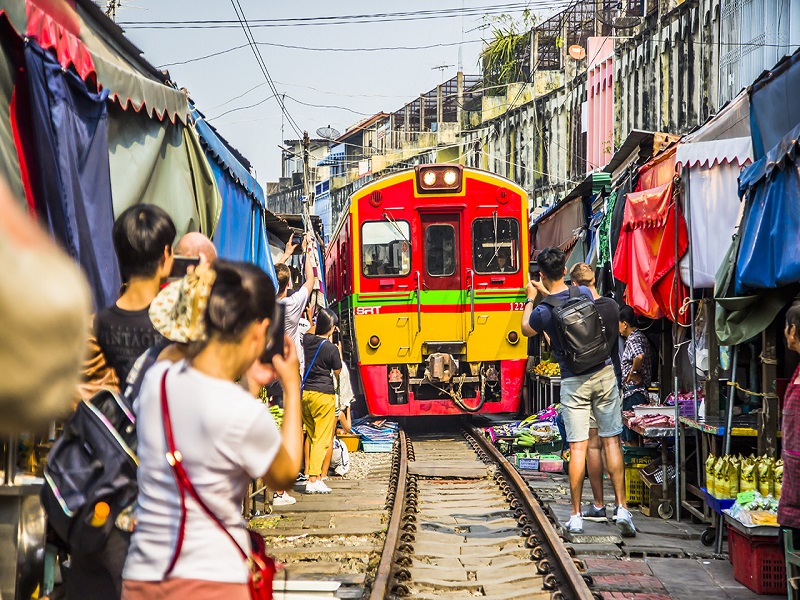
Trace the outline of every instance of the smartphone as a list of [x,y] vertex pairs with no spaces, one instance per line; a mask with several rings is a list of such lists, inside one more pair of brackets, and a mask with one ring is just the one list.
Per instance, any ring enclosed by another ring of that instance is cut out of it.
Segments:
[[333,344],[339,344],[340,340],[340,332],[338,328],[336,328],[333,333],[332,336],[332,340],[331,340]]
[[274,356],[284,354],[284,331],[285,307],[281,302],[276,303],[275,311],[267,330],[267,339],[265,349],[258,361],[264,364],[270,364]]
[[174,258],[172,270],[170,274],[169,279],[173,280],[182,279],[187,273],[188,268],[191,266],[197,267],[200,262],[200,257],[191,257],[175,255]]
[[529,271],[531,279],[537,281],[540,279],[540,269],[536,261],[530,261],[529,266]]

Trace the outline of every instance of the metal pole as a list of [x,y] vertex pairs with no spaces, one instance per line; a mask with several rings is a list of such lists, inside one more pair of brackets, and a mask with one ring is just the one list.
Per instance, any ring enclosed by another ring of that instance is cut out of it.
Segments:
[[[672,359],[673,365],[674,399],[675,411],[674,434],[674,456],[676,476],[675,483],[675,506],[676,522],[680,522],[680,483],[679,460],[679,399],[677,360],[679,350],[678,341],[678,336],[680,329],[680,298],[678,297],[680,272],[678,250],[679,246],[678,223],[678,197],[673,193],[673,210],[675,211],[674,236],[675,276],[674,274],[675,320],[673,332],[673,344],[675,348]],[[663,492],[666,498],[668,485],[665,480]],[[667,470],[665,465],[663,478],[667,479]],[[667,457],[665,451],[663,457]]]
[[738,357],[738,345],[733,348],[731,364],[731,374],[730,387],[726,412],[726,425],[724,437],[724,454],[726,455],[730,454],[730,450],[732,422],[733,410],[736,390],[735,386],[736,380],[736,368]]

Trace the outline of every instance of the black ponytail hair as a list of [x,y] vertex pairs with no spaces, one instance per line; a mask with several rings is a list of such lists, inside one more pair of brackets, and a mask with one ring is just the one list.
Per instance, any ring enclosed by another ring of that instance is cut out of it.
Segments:
[[317,315],[316,320],[316,330],[315,328],[316,335],[323,336],[331,332],[338,323],[338,317],[333,311],[327,308],[322,308]]
[[216,277],[210,293],[205,316],[205,322],[208,338],[229,342],[239,341],[246,330],[253,322],[273,317],[275,306],[275,289],[272,280],[260,267],[250,263],[217,260],[214,265]]

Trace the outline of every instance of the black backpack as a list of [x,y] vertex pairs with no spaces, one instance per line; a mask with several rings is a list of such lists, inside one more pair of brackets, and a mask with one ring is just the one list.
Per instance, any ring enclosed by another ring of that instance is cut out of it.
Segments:
[[[46,483],[42,488],[41,501],[51,526],[71,551],[89,555],[103,548],[119,514],[136,499],[137,491],[136,472],[137,468],[135,419],[131,409],[120,396],[110,390],[102,390],[88,401],[80,402],[75,412],[65,424],[63,433],[50,450],[44,472]],[[110,512],[103,524],[97,527],[90,525],[98,502],[109,504]]]
[[597,311],[594,301],[583,293],[575,286],[569,286],[569,299],[563,301],[551,295],[545,297],[542,302],[550,307],[557,341],[563,350],[564,361],[569,369],[577,376],[605,362],[611,356],[603,322]]

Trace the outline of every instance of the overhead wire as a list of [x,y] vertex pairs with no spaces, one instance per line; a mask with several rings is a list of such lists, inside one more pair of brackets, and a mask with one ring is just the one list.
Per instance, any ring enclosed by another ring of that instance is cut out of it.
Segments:
[[[351,15],[335,15],[304,17],[294,17],[275,19],[255,19],[249,22],[251,28],[310,26],[373,23],[385,23],[476,16],[499,15],[512,11],[555,9],[570,4],[565,0],[532,0],[525,2],[521,2],[461,8],[452,6],[448,8]],[[212,29],[238,27],[237,21],[222,19],[206,19],[202,20],[120,21],[119,25],[132,29]]]
[[270,87],[285,117],[298,136],[302,136],[302,132],[299,126],[288,111],[274,83],[264,60],[256,44],[242,7],[238,0],[231,0],[232,5],[241,26],[244,31],[258,64]]

